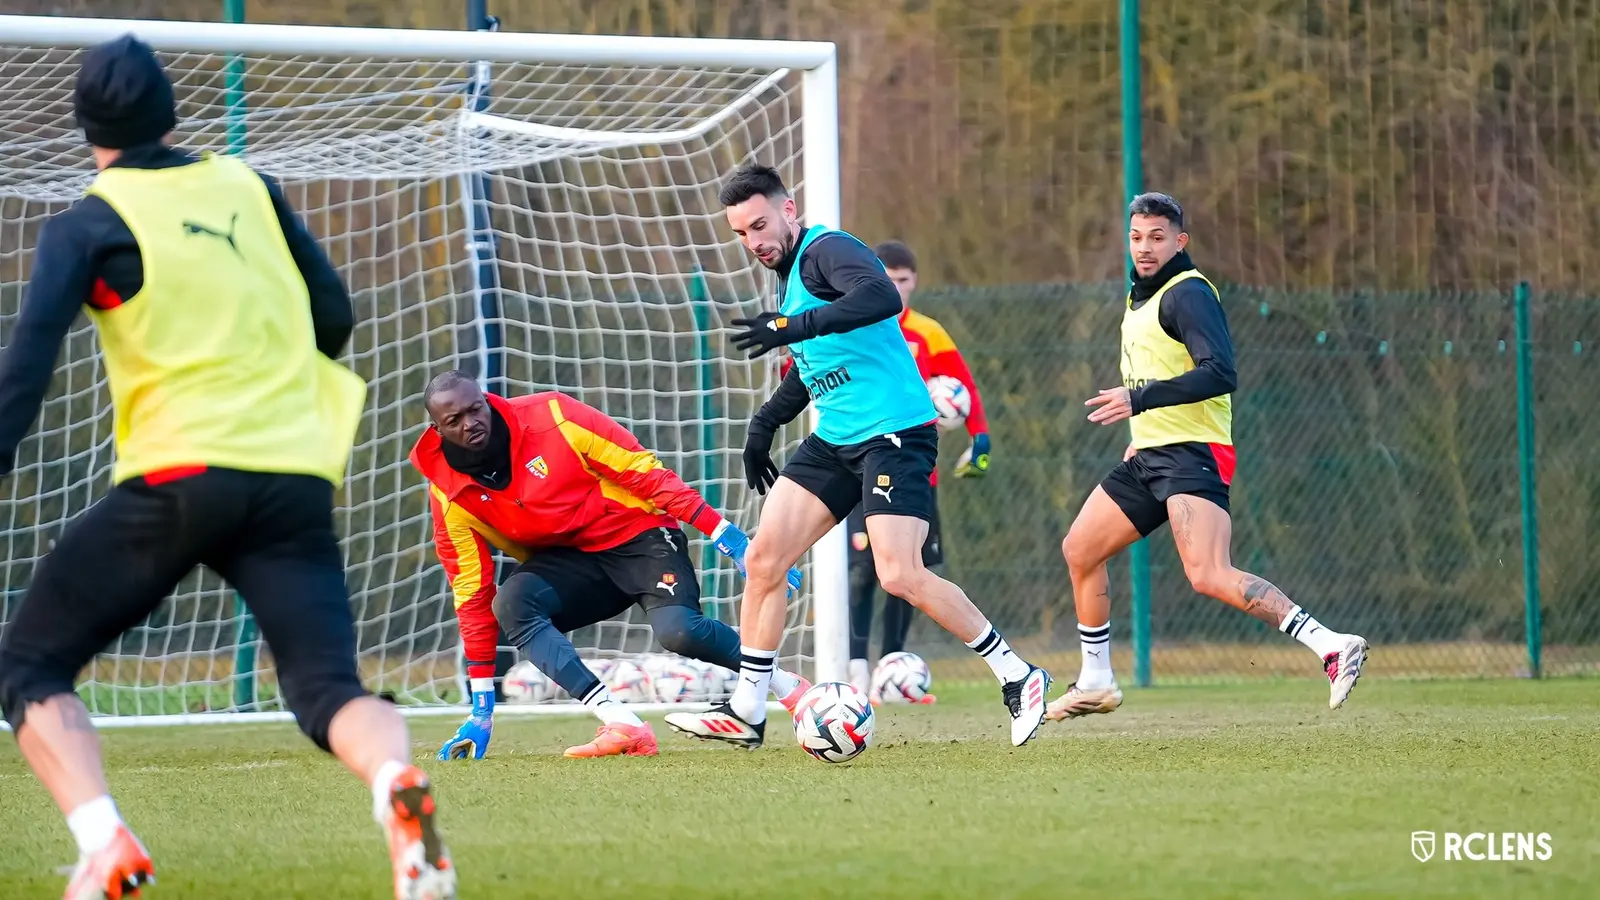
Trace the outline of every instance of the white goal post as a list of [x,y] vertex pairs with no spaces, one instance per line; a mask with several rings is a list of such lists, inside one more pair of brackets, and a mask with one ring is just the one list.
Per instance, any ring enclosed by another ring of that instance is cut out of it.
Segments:
[[[432,549],[425,494],[405,455],[425,424],[420,389],[434,373],[460,367],[507,394],[559,389],[607,411],[746,530],[754,529],[761,499],[745,488],[741,460],[745,423],[778,383],[775,359],[747,360],[726,341],[728,319],[772,305],[773,278],[738,246],[715,199],[720,179],[749,159],[776,165],[791,184],[807,224],[841,224],[836,51],[832,43],[410,30],[0,16],[0,344],[15,324],[41,223],[79,198],[94,172],[71,113],[72,83],[83,48],[132,32],[157,49],[176,87],[180,116],[173,142],[188,150],[236,153],[281,183],[350,285],[358,322],[344,361],[369,381],[368,403],[338,510],[365,681],[416,714],[458,713],[462,694],[458,638],[448,590]],[[79,689],[102,725],[286,719],[269,660],[244,609],[213,574],[194,573],[151,617],[91,664]],[[80,319],[67,340],[45,408],[0,491],[0,628],[19,605],[35,565],[67,524],[107,490],[112,459],[111,408],[91,328]],[[782,660],[820,680],[846,680],[848,657],[846,543],[841,525],[810,553],[803,594],[791,602]],[[658,655],[644,618],[636,611],[572,636],[587,659],[641,663]],[[736,626],[740,582],[729,564],[692,534],[706,611]],[[641,705],[708,699],[722,689],[708,673],[699,697],[634,692]],[[781,433],[775,456],[791,451],[807,428],[798,422]],[[527,711],[570,711],[570,701],[506,706]]]

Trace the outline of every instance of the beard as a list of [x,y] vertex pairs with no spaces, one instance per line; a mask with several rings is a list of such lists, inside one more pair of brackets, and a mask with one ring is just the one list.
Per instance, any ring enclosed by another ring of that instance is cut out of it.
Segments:
[[771,263],[758,258],[758,262],[770,270],[774,270],[780,267],[789,257],[795,245],[796,236],[792,233],[783,239],[779,247],[779,252],[773,257]]

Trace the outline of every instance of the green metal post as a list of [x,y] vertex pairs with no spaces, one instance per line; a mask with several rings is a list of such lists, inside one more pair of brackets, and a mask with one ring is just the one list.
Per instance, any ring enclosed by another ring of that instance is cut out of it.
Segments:
[[[721,509],[721,488],[716,457],[712,451],[716,446],[713,419],[716,410],[713,398],[714,360],[710,339],[712,316],[710,290],[703,269],[697,265],[693,269],[690,290],[690,299],[696,325],[701,426],[696,485],[708,504],[715,509]],[[702,586],[702,596],[716,597],[717,580],[715,552],[709,541],[703,549],[701,568],[705,582]]]
[[[1120,0],[1120,33],[1121,109],[1125,202],[1131,203],[1132,199],[1143,190],[1141,113],[1142,109],[1139,9],[1138,0]],[[1147,687],[1152,684],[1151,659],[1151,594],[1149,549],[1147,540],[1139,540],[1130,549],[1131,635],[1135,659],[1135,679],[1138,686]]]
[[[241,710],[252,710],[257,706],[256,677],[258,627],[242,596],[234,594],[235,614],[239,624],[236,637],[234,706]],[[225,70],[225,94],[228,152],[234,154],[243,153],[246,140],[245,62],[241,56],[229,55]],[[245,22],[245,0],[223,0],[223,17],[228,24]]]
[[1535,425],[1530,314],[1530,285],[1524,281],[1517,285],[1514,292],[1517,398],[1524,590],[1525,600],[1525,626],[1529,671],[1532,678],[1541,677],[1542,639],[1536,478]]

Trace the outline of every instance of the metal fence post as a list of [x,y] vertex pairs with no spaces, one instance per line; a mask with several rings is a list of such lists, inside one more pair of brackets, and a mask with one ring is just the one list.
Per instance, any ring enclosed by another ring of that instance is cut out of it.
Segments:
[[[1121,109],[1125,202],[1129,203],[1143,188],[1142,155],[1140,44],[1139,0],[1120,0],[1120,35]],[[1148,540],[1141,539],[1130,548],[1131,639],[1135,661],[1135,680],[1140,687],[1152,685],[1151,660],[1151,625],[1150,568]]]
[[1525,631],[1530,677],[1541,677],[1542,638],[1540,591],[1534,407],[1529,282],[1523,281],[1517,285],[1514,293],[1516,357],[1517,405],[1525,614]]

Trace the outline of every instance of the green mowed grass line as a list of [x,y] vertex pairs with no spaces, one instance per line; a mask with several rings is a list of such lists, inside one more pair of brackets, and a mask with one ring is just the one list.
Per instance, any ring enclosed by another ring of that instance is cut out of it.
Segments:
[[[430,762],[466,898],[616,896],[707,898],[922,897],[1261,897],[1595,897],[1600,889],[1600,680],[1363,683],[1346,710],[1328,712],[1325,687],[1309,681],[1131,691],[1117,714],[1047,728],[1036,743],[1012,749],[994,685],[943,685],[938,706],[880,709],[875,747],[849,766],[828,766],[800,753],[778,713],[765,748],[753,754],[690,741],[657,724],[664,751],[657,759],[564,760],[559,752],[593,733],[587,718],[502,719],[489,760],[471,764]],[[286,726],[214,726],[105,732],[113,789],[127,817],[156,856],[159,898],[386,897],[386,859],[365,789]],[[66,828],[14,749],[0,750],[0,897],[59,897],[58,867],[73,856]],[[1549,861],[1418,863],[1410,852],[1414,830],[1549,832],[1556,852]],[[413,722],[418,759],[425,759],[456,723],[432,719]]]

